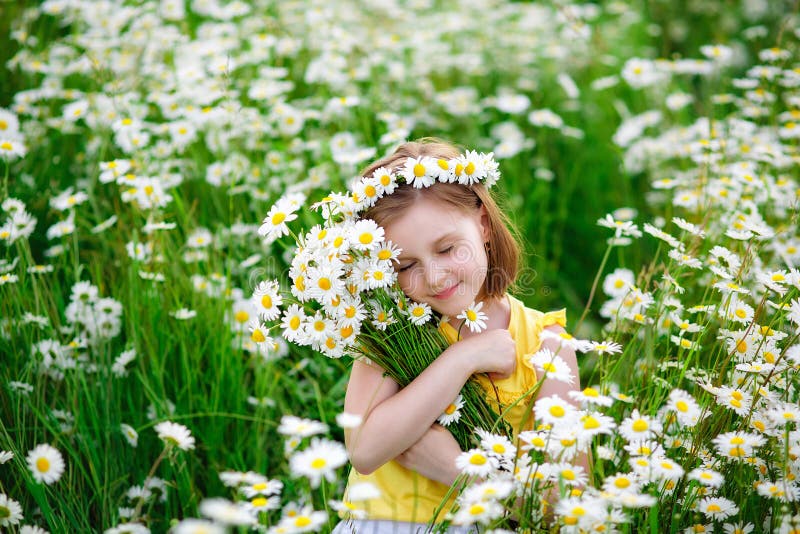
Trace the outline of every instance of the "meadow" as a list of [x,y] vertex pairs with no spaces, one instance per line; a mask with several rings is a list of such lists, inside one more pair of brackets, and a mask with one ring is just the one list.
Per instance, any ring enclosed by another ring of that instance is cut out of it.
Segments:
[[[470,454],[483,454],[496,469],[483,473],[492,491],[464,491],[449,520],[494,531],[800,533],[800,240],[798,209],[800,202],[800,19],[797,2],[750,0],[740,2],[644,0],[597,3],[418,0],[400,1],[46,0],[39,4],[0,0],[0,532],[326,532],[358,507],[342,497],[349,467],[343,452],[343,426],[357,424],[342,411],[351,358],[330,358],[264,329],[261,282],[276,279],[287,287],[296,244],[291,236],[265,240],[258,230],[275,205],[294,201],[289,228],[299,235],[322,221],[310,206],[332,191],[347,191],[362,168],[406,140],[432,136],[494,155],[502,175],[495,189],[525,245],[525,264],[513,294],[539,311],[565,308],[581,368],[582,394],[554,411],[552,402],[536,410],[537,428],[507,447],[523,459],[510,468],[477,438]],[[541,511],[540,495],[549,487],[562,494],[550,517]],[[579,450],[592,450],[592,469],[587,474],[569,464]]]

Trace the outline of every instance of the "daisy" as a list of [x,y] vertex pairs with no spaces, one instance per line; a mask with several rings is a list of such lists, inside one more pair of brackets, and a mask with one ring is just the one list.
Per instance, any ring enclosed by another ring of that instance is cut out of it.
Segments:
[[8,451],[0,450],[0,465],[4,464],[11,460],[14,456],[14,452]]
[[538,370],[541,374],[542,379],[551,379],[570,384],[574,383],[574,377],[570,368],[564,359],[554,354],[547,348],[538,351],[527,358],[527,362]]
[[178,320],[187,320],[193,318],[197,315],[197,311],[184,308],[180,308],[170,312],[171,316]]
[[376,224],[376,222],[370,219],[362,219],[354,224],[350,229],[348,234],[348,238],[355,249],[364,251],[373,249],[378,246],[381,246],[384,235],[384,229]]
[[288,309],[284,311],[280,326],[283,329],[282,334],[287,341],[296,342],[299,340],[302,334],[302,325],[305,324],[307,318],[304,309],[300,306],[296,304],[292,304]]
[[477,502],[494,500],[495,501],[504,499],[510,495],[514,488],[513,483],[505,479],[497,479],[480,482],[470,486],[465,489],[462,496],[464,502]]
[[721,433],[712,440],[719,454],[727,458],[736,459],[744,459],[751,456],[755,447],[759,447],[765,443],[765,439],[759,435],[739,431]]
[[138,434],[136,430],[128,424],[122,423],[120,426],[120,430],[125,438],[132,447],[137,447],[138,443]]
[[649,416],[643,415],[639,413],[638,409],[634,409],[631,415],[620,423],[618,429],[620,434],[628,441],[638,441],[652,439],[657,434],[662,431],[662,426],[661,422]]
[[403,167],[397,172],[404,180],[415,188],[419,189],[425,187],[430,187],[435,181],[434,175],[432,171],[436,163],[431,157],[422,156],[417,158],[408,157]]
[[461,453],[456,459],[456,466],[460,469],[462,473],[469,475],[474,475],[480,477],[486,477],[495,471],[499,466],[498,460],[493,456],[480,449],[475,448]]
[[619,473],[606,477],[603,483],[603,491],[616,494],[621,493],[638,493],[641,484],[639,478],[633,473]]
[[679,347],[686,350],[693,350],[699,347],[698,344],[680,336],[672,335],[670,337],[670,341]]
[[375,256],[378,260],[392,262],[397,262],[400,254],[402,250],[390,241],[384,241],[375,253]]
[[680,389],[675,389],[670,393],[667,405],[668,409],[674,411],[680,424],[686,426],[694,426],[698,421],[701,411],[699,406],[692,396]]
[[252,525],[256,524],[257,520],[247,509],[240,505],[223,498],[204,499],[200,504],[199,509],[200,513],[216,522],[226,525]]
[[44,483],[49,485],[59,480],[64,472],[65,464],[61,453],[56,449],[48,444],[40,444],[29,452],[26,459],[29,467],[36,481],[40,483]]
[[601,342],[591,341],[592,346],[591,351],[595,352],[600,355],[607,354],[614,354],[622,352],[622,346],[615,342],[608,340]]
[[302,418],[291,415],[283,415],[277,431],[282,435],[302,437],[308,437],[324,433],[328,431],[328,426],[322,422],[310,419]]
[[278,238],[289,234],[289,230],[286,223],[295,220],[297,217],[296,211],[300,208],[285,198],[281,198],[270,209],[258,230],[258,234],[264,237],[269,241],[273,241]]
[[323,477],[333,483],[336,479],[335,470],[345,464],[348,459],[346,451],[341,443],[327,439],[313,438],[311,443],[305,450],[295,453],[290,459],[289,464],[293,477],[304,476],[308,478],[312,488],[318,487]]
[[569,391],[568,394],[571,399],[578,401],[583,405],[590,404],[597,404],[601,406],[611,406],[613,402],[612,398],[608,396],[600,394],[597,388],[593,387],[587,387],[580,391]]
[[278,318],[281,312],[279,307],[283,302],[283,296],[280,294],[277,280],[267,280],[258,284],[254,290],[252,299],[259,314],[263,317],[265,321],[272,321]]
[[566,401],[558,395],[552,395],[548,397],[538,399],[535,404],[535,412],[537,419],[546,424],[554,424],[559,422],[572,420],[576,415],[577,410],[574,406]]
[[180,424],[168,421],[163,421],[154,427],[160,439],[168,446],[176,446],[184,451],[194,449],[195,445],[195,438],[191,434],[187,427]]
[[737,505],[730,500],[720,497],[705,497],[697,505],[697,510],[705,515],[710,519],[715,520],[725,519],[738,513],[739,509]]
[[653,458],[651,461],[651,465],[654,471],[654,474],[661,479],[671,481],[677,480],[684,475],[684,471],[682,467],[672,460],[665,457]]
[[473,184],[481,182],[486,176],[487,172],[484,166],[484,155],[476,152],[467,150],[465,154],[456,159],[456,168],[464,168],[458,177],[458,182],[463,185],[469,186]]
[[0,527],[12,526],[18,524],[23,518],[22,507],[16,500],[11,499],[6,495],[0,492]]
[[722,526],[724,534],[750,534],[754,529],[754,525],[751,523],[742,523],[741,521],[737,523],[724,523]]
[[353,502],[344,500],[340,501],[331,499],[327,502],[333,510],[340,514],[340,517],[350,519],[365,519],[367,516],[367,510],[359,509]]
[[307,532],[314,532],[319,530],[325,524],[328,519],[328,514],[324,511],[314,511],[310,506],[306,506],[301,509],[292,511],[292,513],[287,514],[281,519],[276,528],[276,532],[289,534]]
[[597,224],[604,227],[615,230],[615,238],[626,237],[641,237],[642,233],[632,221],[626,221],[616,220],[612,214],[607,214],[606,216],[597,220]]
[[393,173],[384,167],[380,167],[373,172],[372,176],[373,182],[378,189],[380,195],[387,195],[393,193],[397,186],[397,179]]
[[516,455],[516,448],[509,439],[503,436],[494,434],[484,431],[480,429],[475,430],[481,438],[481,446],[491,455],[493,455],[499,458],[514,458]]
[[350,429],[359,427],[363,421],[363,417],[359,415],[346,412],[343,412],[336,415],[336,419],[337,425],[344,429]]
[[184,519],[177,524],[172,530],[173,534],[225,534],[226,530],[225,527],[209,521],[198,519]]
[[429,305],[425,303],[411,303],[408,308],[408,312],[407,313],[410,321],[415,325],[420,326],[426,323],[432,317],[432,311]]
[[556,332],[546,329],[540,333],[540,339],[545,340],[553,340],[559,342],[559,347],[566,347],[579,352],[587,352],[593,349],[590,341],[577,339],[570,334],[564,331],[560,332]]
[[472,333],[478,333],[486,328],[486,321],[488,317],[481,309],[484,303],[479,301],[477,304],[473,301],[466,309],[456,316],[457,319],[462,319]]
[[581,416],[580,419],[580,430],[588,436],[594,436],[602,433],[607,434],[611,434],[614,428],[616,428],[616,424],[612,418],[597,412],[591,412]]
[[22,158],[26,155],[27,149],[25,145],[21,141],[5,137],[0,137],[0,158],[4,159],[8,161],[18,158]]
[[437,419],[438,423],[444,426],[448,426],[453,423],[458,422],[461,416],[461,409],[464,405],[463,395],[459,394],[455,400],[446,407],[444,411]]
[[720,473],[712,469],[700,467],[694,469],[688,473],[687,478],[698,482],[702,485],[714,488],[719,488],[724,481],[724,476]]
[[552,475],[563,484],[579,487],[584,486],[588,480],[588,476],[581,466],[568,463],[560,463],[552,466]]
[[457,525],[471,525],[477,523],[487,524],[493,520],[501,516],[505,511],[502,505],[494,501],[481,501],[479,502],[465,502],[454,516],[453,523]]

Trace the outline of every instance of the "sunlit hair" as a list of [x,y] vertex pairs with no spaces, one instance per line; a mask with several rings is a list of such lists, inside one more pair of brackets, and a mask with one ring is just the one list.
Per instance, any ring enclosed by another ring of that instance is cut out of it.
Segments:
[[[407,184],[398,185],[394,192],[379,199],[376,204],[361,215],[372,220],[384,227],[389,225],[424,195],[429,198],[452,205],[463,212],[471,215],[482,206],[485,206],[488,217],[489,232],[487,257],[488,261],[488,271],[481,293],[476,297],[480,300],[502,297],[515,280],[519,266],[520,246],[511,231],[511,223],[483,184],[467,186],[455,183],[442,183],[438,182],[429,187],[419,189]],[[368,177],[377,169],[381,167],[394,171],[402,167],[407,159],[428,156],[435,158],[451,159],[457,157],[461,152],[454,146],[436,139],[425,138],[418,141],[401,144],[392,154],[373,163],[361,172],[361,176]]]

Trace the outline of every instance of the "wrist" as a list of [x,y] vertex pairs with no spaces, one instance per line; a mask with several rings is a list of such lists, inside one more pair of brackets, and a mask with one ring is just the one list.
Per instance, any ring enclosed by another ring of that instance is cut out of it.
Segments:
[[448,348],[442,354],[447,360],[448,368],[462,377],[465,382],[474,374],[480,370],[473,354],[466,349],[461,340]]

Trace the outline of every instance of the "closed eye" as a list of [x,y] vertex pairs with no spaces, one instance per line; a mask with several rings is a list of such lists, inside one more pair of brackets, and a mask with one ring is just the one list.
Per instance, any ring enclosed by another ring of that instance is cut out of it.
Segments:
[[403,272],[411,268],[414,264],[412,263],[409,264],[399,268],[398,271],[399,272]]
[[439,254],[445,254],[451,251],[454,247],[452,244],[444,249],[439,251]]

